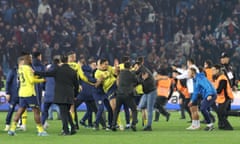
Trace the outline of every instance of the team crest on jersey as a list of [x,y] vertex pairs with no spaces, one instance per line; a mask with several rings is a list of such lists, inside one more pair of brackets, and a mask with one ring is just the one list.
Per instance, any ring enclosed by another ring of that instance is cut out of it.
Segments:
[[102,100],[100,100],[99,99],[98,104],[102,104]]

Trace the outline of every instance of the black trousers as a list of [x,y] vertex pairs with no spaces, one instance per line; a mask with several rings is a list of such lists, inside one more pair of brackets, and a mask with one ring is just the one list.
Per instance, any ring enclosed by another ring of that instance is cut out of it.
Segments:
[[62,124],[63,132],[67,134],[70,132],[68,127],[68,123],[70,124],[71,128],[71,130],[75,130],[74,124],[72,119],[71,117],[70,110],[71,104],[58,104],[59,106],[60,111],[61,115]]
[[225,100],[225,102],[221,104],[218,105],[217,113],[218,119],[218,125],[219,129],[224,129],[229,130],[227,129],[232,129],[232,127],[228,120],[227,119],[229,108],[230,103],[231,105],[231,100]]
[[159,112],[165,116],[167,116],[169,113],[166,111],[165,106],[167,104],[168,100],[166,97],[162,96],[158,96],[156,99],[155,105],[156,107],[159,111]]
[[137,122],[137,106],[135,102],[135,98],[132,96],[117,96],[116,99],[116,108],[113,115],[113,119],[112,126],[116,126],[117,124],[117,119],[122,105],[125,105],[131,109],[132,113],[132,125],[135,126]]

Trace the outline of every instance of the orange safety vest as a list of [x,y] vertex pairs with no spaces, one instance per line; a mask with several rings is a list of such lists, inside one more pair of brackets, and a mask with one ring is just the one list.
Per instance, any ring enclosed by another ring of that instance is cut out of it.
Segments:
[[[221,74],[214,82],[214,87],[217,89],[219,86],[220,81],[222,80],[226,80],[227,82],[227,89],[226,87],[227,92],[227,96],[231,99],[232,99],[234,98],[231,87],[227,78],[224,74]],[[225,92],[223,89],[220,94],[217,95],[216,103],[224,103],[225,101],[226,95],[225,97]]]
[[168,78],[167,79],[159,80],[158,79],[157,88],[157,96],[163,96],[167,98],[168,98],[170,92],[170,88],[172,83],[172,79]]
[[190,95],[188,91],[187,87],[182,86],[181,82],[179,81],[181,80],[177,80],[177,85],[176,86],[178,91],[182,93],[183,94],[185,98],[189,99],[190,97]]
[[207,79],[211,82],[213,82],[213,78],[211,77],[213,77],[212,70],[211,68],[206,68],[205,71]]

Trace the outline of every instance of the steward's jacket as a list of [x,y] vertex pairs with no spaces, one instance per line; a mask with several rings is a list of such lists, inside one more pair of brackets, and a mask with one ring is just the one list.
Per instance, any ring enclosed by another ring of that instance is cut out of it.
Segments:
[[224,74],[221,74],[221,75],[217,77],[218,78],[214,81],[214,85],[217,91],[217,96],[216,103],[220,103],[219,104],[223,103],[228,99],[232,100],[234,98],[230,84],[227,78]]
[[164,79],[158,80],[157,85],[157,96],[160,96],[168,98],[171,92],[171,86],[173,82],[172,79],[168,78],[166,79]]

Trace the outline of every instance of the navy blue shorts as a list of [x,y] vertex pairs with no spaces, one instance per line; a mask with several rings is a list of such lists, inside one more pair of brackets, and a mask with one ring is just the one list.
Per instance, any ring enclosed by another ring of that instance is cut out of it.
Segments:
[[19,106],[21,107],[28,108],[39,107],[37,100],[37,97],[36,96],[32,96],[30,97],[20,97]]
[[9,104],[14,105],[19,104],[19,97],[17,97],[15,98],[10,100],[9,103]]
[[110,88],[106,94],[109,100],[114,99],[112,98],[116,98],[116,92],[115,94],[117,87],[116,83],[114,83]]

